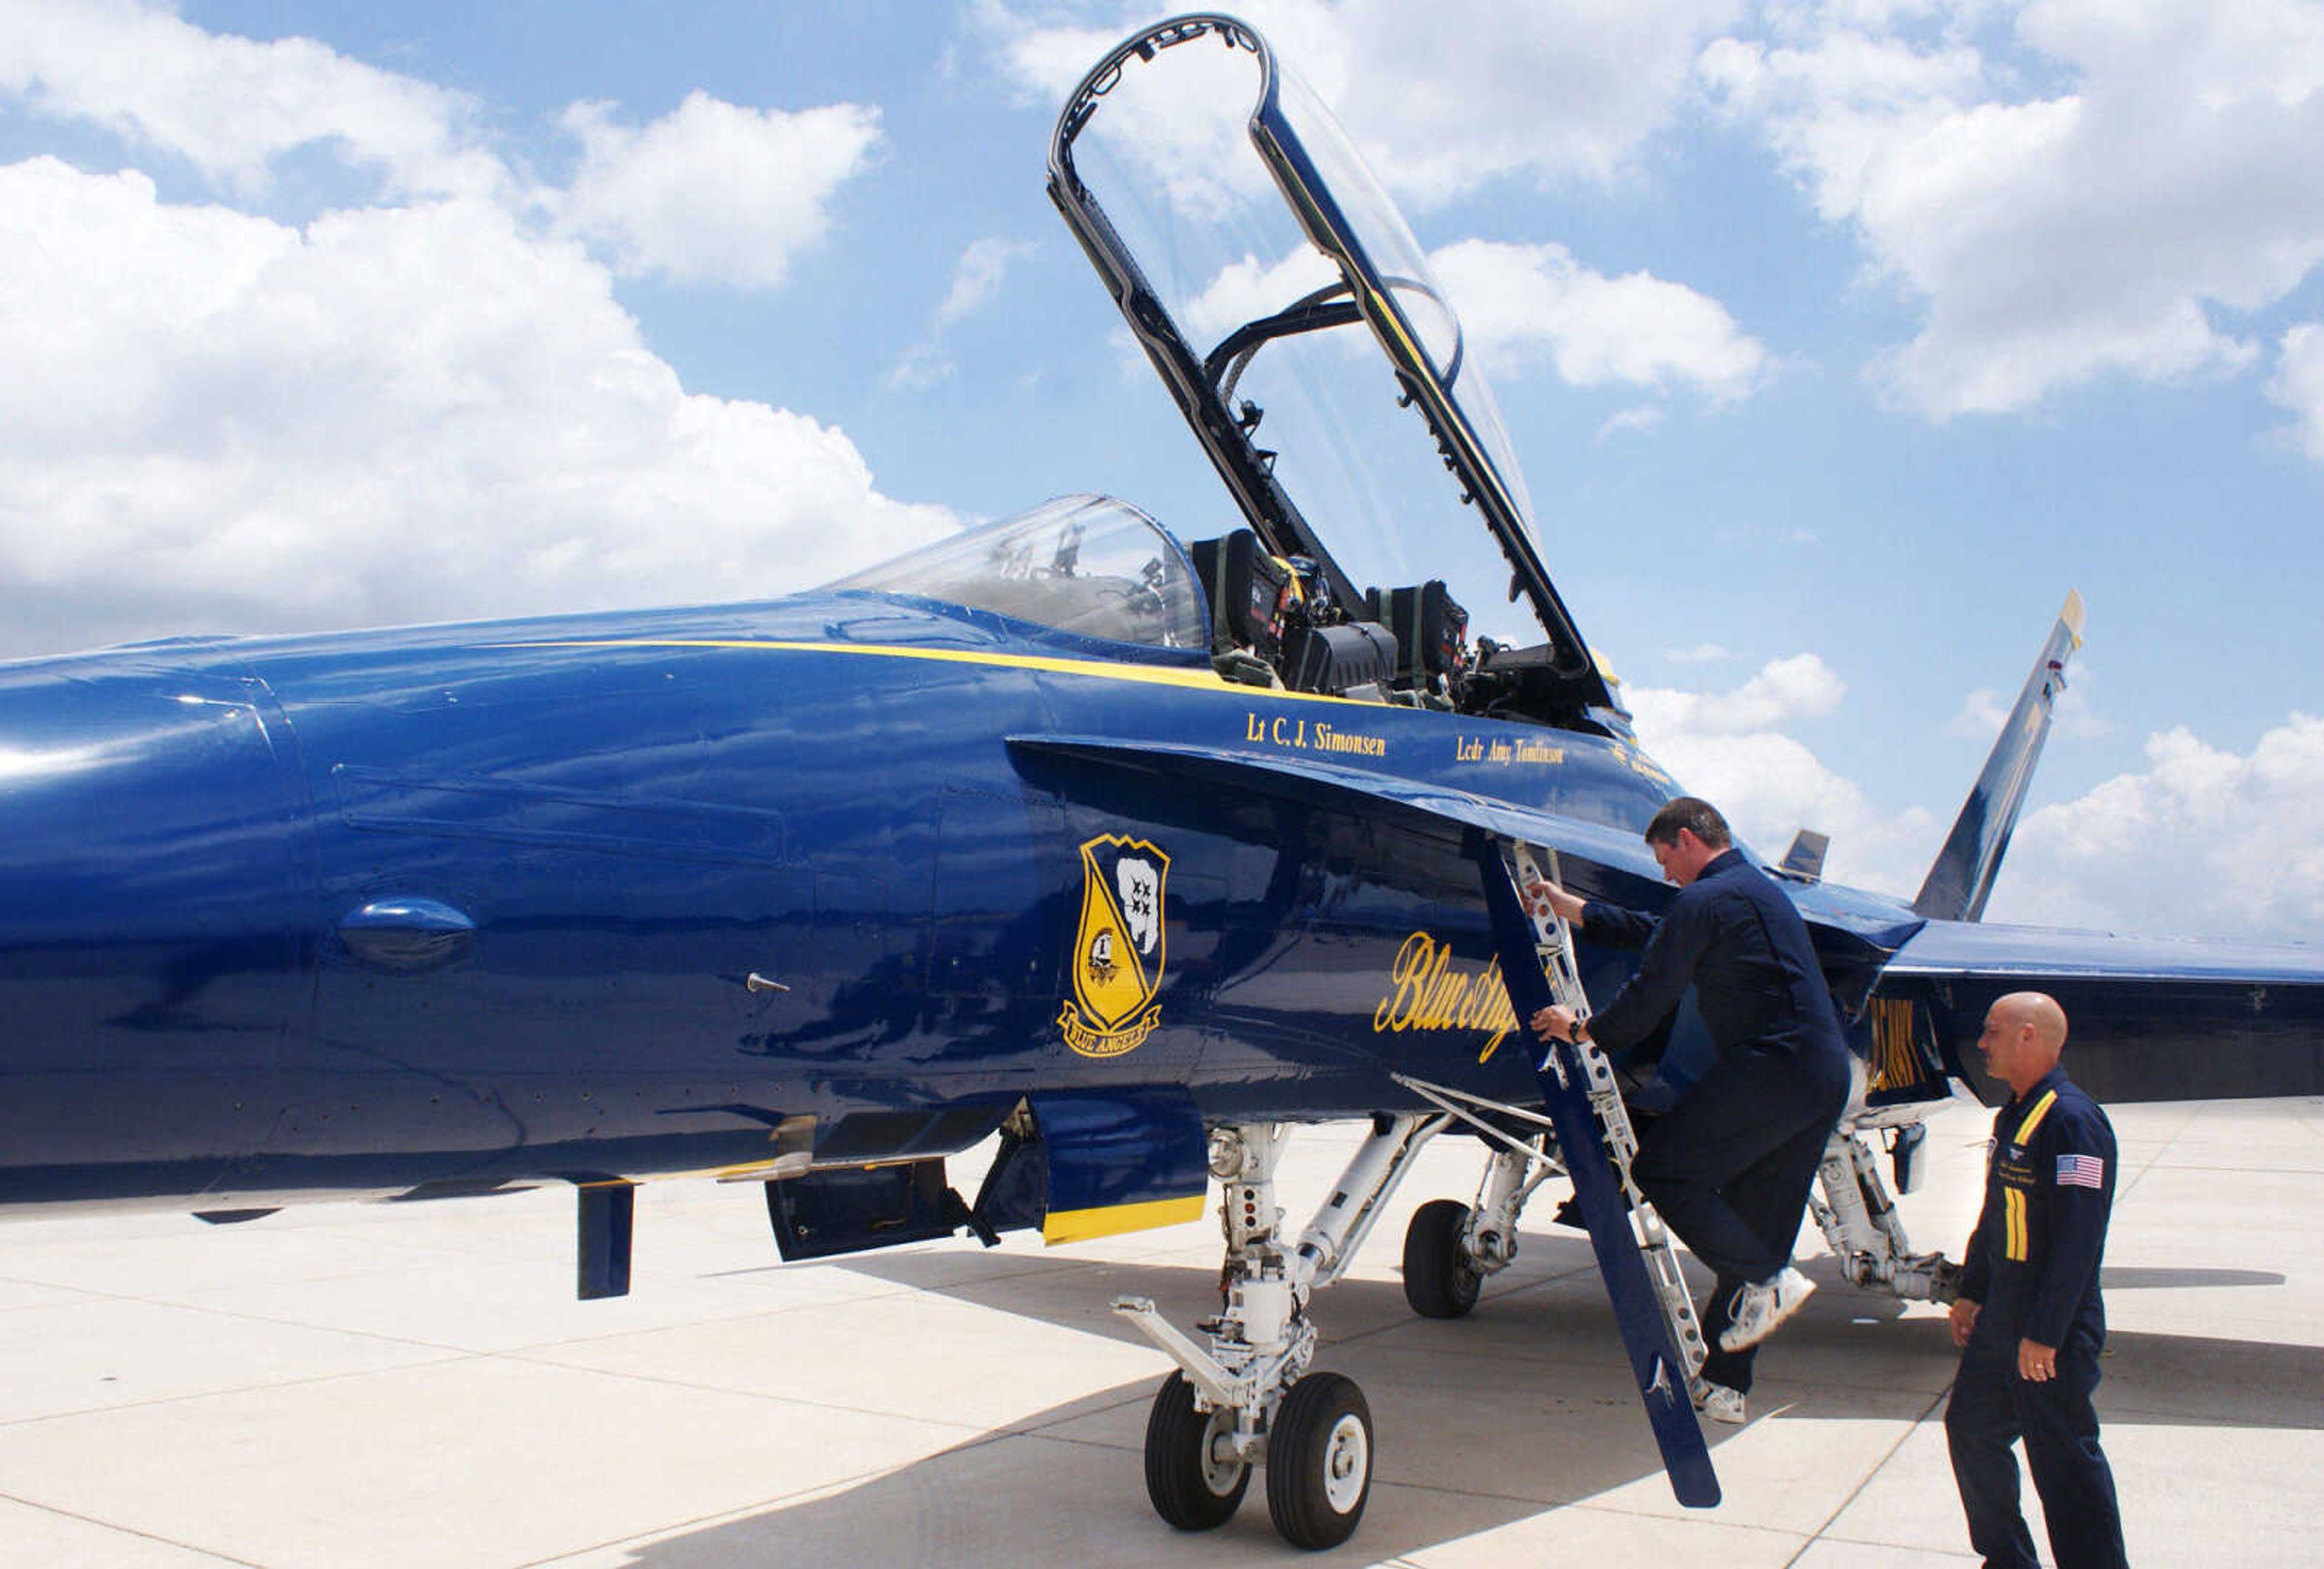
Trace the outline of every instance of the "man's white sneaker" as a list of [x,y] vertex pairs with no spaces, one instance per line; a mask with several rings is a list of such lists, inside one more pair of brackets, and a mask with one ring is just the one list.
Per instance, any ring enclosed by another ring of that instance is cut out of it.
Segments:
[[1746,1283],[1737,1293],[1729,1325],[1719,1337],[1721,1350],[1736,1352],[1758,1344],[1800,1308],[1815,1288],[1814,1284],[1788,1265],[1771,1280],[1764,1284]]
[[1694,1402],[1695,1408],[1710,1420],[1727,1425],[1744,1425],[1747,1421],[1746,1407],[1747,1398],[1744,1391],[1707,1380],[1698,1380]]

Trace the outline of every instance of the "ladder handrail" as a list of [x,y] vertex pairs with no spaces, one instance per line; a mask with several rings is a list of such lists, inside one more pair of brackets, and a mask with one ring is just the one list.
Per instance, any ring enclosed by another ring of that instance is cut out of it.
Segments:
[[[1634,1232],[1652,1275],[1674,1343],[1685,1361],[1690,1380],[1697,1380],[1709,1351],[1697,1312],[1664,1223],[1635,1182],[1631,1170],[1639,1143],[1609,1060],[1596,1040],[1584,1038],[1573,1047],[1587,1081],[1585,1088],[1603,1140],[1630,1207]],[[1591,1011],[1587,992],[1580,980],[1571,927],[1563,916],[1545,900],[1541,909],[1526,902],[1536,933],[1536,946],[1554,1000],[1586,1020]],[[1556,850],[1517,842],[1511,845],[1512,872],[1520,891],[1543,879],[1562,886]],[[1545,870],[1535,859],[1536,852],[1548,860]]]

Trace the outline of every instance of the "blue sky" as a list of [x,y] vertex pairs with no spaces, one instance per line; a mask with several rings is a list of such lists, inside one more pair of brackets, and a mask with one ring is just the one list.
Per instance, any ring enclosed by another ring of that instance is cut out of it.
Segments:
[[[1286,0],[1242,7],[1335,107],[1410,212],[1493,362],[1553,574],[1587,634],[1622,676],[1648,747],[1773,854],[1803,824],[1834,834],[1834,874],[1910,892],[2068,588],[2089,602],[2089,642],[1991,915],[2172,933],[2308,939],[2324,915],[2324,857],[2303,829],[2324,808],[2316,525],[2324,486],[2324,7],[2310,2],[1747,5],[1684,0],[1563,4]],[[1098,5],[342,5],[0,1],[0,658],[190,631],[263,631],[770,595],[1062,491],[1112,491],[1194,537],[1223,523],[1225,500],[1157,386],[1122,356],[1116,316],[1041,190],[1049,123],[1078,70],[1154,11]]]

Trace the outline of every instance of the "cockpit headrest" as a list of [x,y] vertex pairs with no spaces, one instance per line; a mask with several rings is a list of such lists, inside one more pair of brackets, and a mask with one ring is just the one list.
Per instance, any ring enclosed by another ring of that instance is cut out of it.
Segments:
[[1398,650],[1398,679],[1409,683],[1425,683],[1431,677],[1457,675],[1462,670],[1466,656],[1467,612],[1452,599],[1443,580],[1432,580],[1418,586],[1370,591],[1371,616],[1386,623],[1394,632]]
[[1194,541],[1188,547],[1211,605],[1214,651],[1247,648],[1270,662],[1280,653],[1283,641],[1280,604],[1293,576],[1286,565],[1266,553],[1251,530],[1239,530],[1218,539]]

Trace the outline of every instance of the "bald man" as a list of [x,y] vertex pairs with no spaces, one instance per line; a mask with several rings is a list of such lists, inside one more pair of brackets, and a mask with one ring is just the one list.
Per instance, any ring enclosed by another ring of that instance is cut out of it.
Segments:
[[1978,1044],[1991,1074],[2008,1084],[2014,1097],[1997,1116],[1981,1216],[1966,1251],[1958,1297],[1950,1308],[1950,1333],[1964,1353],[1945,1417],[1949,1446],[1973,1546],[1991,1569],[2039,1569],[2034,1545],[2019,1507],[2019,1474],[2010,1444],[2022,1437],[2058,1569],[2126,1564],[2116,1494],[2092,1403],[2106,1328],[2098,1278],[2117,1171],[2116,1141],[2106,1113],[2060,1071],[2068,1020],[2053,998],[2031,992],[2006,995],[1991,1004]]

